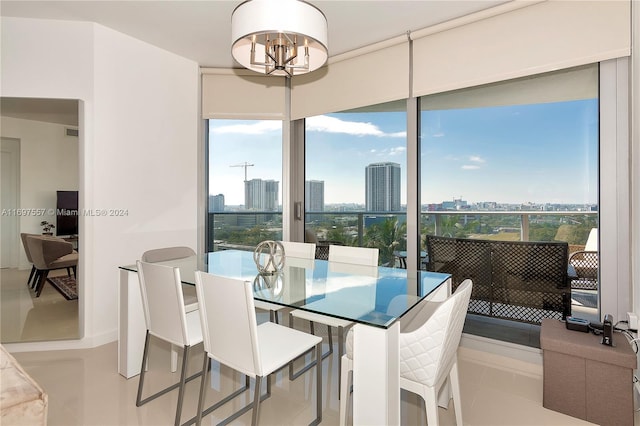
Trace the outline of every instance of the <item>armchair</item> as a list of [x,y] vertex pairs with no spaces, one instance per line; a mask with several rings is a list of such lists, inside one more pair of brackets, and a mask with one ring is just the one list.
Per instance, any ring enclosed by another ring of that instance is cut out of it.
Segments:
[[49,271],[60,269],[66,269],[70,275],[70,268],[73,272],[75,278],[78,259],[78,255],[77,251],[73,250],[73,244],[58,238],[37,236],[27,236],[27,245],[31,255],[38,279],[35,289],[36,293],[36,297],[39,297],[46,281]]
[[32,264],[32,268],[28,279],[27,284],[30,288],[34,288],[39,278],[37,273],[37,269],[33,263],[31,253],[27,242],[27,238],[33,236],[40,236],[37,234],[21,233],[21,238],[23,246],[28,262]]

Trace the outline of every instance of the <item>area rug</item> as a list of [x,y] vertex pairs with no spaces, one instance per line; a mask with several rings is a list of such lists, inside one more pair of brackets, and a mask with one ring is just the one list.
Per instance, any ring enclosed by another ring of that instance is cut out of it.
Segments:
[[62,276],[58,277],[53,277],[47,279],[50,284],[55,288],[68,300],[75,300],[78,298],[77,291],[77,287],[75,278],[70,276]]

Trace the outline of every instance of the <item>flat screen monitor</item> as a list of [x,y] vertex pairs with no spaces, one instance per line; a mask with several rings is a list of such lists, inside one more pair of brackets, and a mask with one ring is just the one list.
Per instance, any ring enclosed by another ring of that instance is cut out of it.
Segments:
[[56,220],[56,235],[61,236],[69,236],[78,234],[78,191],[57,191]]

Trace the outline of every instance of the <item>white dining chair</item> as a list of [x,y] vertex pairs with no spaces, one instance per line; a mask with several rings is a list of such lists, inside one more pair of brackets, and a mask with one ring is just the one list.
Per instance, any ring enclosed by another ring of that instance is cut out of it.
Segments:
[[[285,261],[286,263],[286,258],[305,259],[314,259],[315,255],[315,243],[309,243],[280,241],[284,249]],[[279,322],[278,312],[285,307],[274,303],[256,300],[255,303],[255,307],[260,310],[268,311],[270,315],[270,321],[277,323]]]
[[[333,353],[332,327],[337,328],[338,342],[338,347],[339,365],[344,353],[344,330],[353,325],[353,322],[329,316],[307,311],[297,309],[290,312],[289,317],[289,326],[293,327],[293,319],[296,318],[309,321],[311,334],[315,334],[314,323],[319,323],[327,325],[328,331],[328,339],[329,347],[328,351],[322,354],[321,359],[324,359]],[[357,265],[365,267],[376,268],[378,264],[379,250],[375,248],[354,247],[348,246],[330,245],[328,258],[329,264],[342,264]],[[294,379],[312,367],[316,361],[312,361],[295,373],[293,363],[289,366],[289,371],[290,379]],[[340,389],[340,377],[338,387]]]
[[[236,279],[216,276],[199,271],[195,274],[201,325],[203,331],[205,356],[196,423],[201,424],[202,418],[228,401],[228,397],[206,409],[203,408],[207,385],[208,362],[212,359],[255,379],[254,400],[221,423],[226,424],[253,408],[252,425],[258,424],[261,395],[261,385],[263,377],[267,379],[267,394],[270,394],[270,375],[284,367],[292,360],[315,347],[318,357],[321,352],[321,338],[271,322],[257,324],[253,293],[251,283]],[[320,423],[322,416],[322,371],[319,363],[316,373],[316,424]]]
[[[424,400],[428,425],[435,426],[439,425],[438,414],[438,393],[443,384],[449,379],[453,398],[456,422],[458,426],[463,425],[457,361],[457,352],[472,290],[472,280],[466,279],[459,285],[454,294],[442,302],[427,302],[422,304],[421,311],[408,322],[401,320],[401,331],[399,340],[400,352],[400,387],[421,396]],[[340,426],[346,425],[347,415],[350,400],[353,364],[354,357],[367,355],[353,354],[353,333],[350,329],[346,341],[346,354],[342,357],[340,399]],[[357,393],[357,382],[352,390]]]
[[[143,262],[154,263],[164,262],[188,258],[196,255],[195,251],[189,247],[183,246],[173,246],[147,250],[142,254],[141,259]],[[195,290],[195,286],[182,283],[182,289],[186,312],[190,312],[198,309],[197,299]],[[170,372],[177,372],[178,352],[173,345],[170,352]]]
[[[187,258],[196,255],[195,251],[189,247],[181,246],[176,246],[174,247],[167,247],[149,250],[144,252],[141,257],[142,262],[155,263]],[[183,283],[182,287],[186,309],[187,312],[197,309],[197,300],[194,286]]]
[[[146,334],[136,402],[138,407],[176,388],[179,389],[175,420],[175,425],[179,426],[180,422],[186,383],[201,375],[201,371],[187,378],[189,355],[192,347],[203,342],[198,309],[186,313],[179,268],[139,261],[137,266],[146,327]],[[147,368],[150,336],[183,348],[180,381],[145,398],[142,397],[145,377]]]

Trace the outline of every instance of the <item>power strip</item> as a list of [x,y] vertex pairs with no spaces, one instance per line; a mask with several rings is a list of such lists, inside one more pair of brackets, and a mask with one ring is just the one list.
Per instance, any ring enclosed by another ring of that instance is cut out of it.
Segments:
[[638,317],[635,313],[631,312],[627,312],[628,320],[628,329],[634,331],[638,330]]

